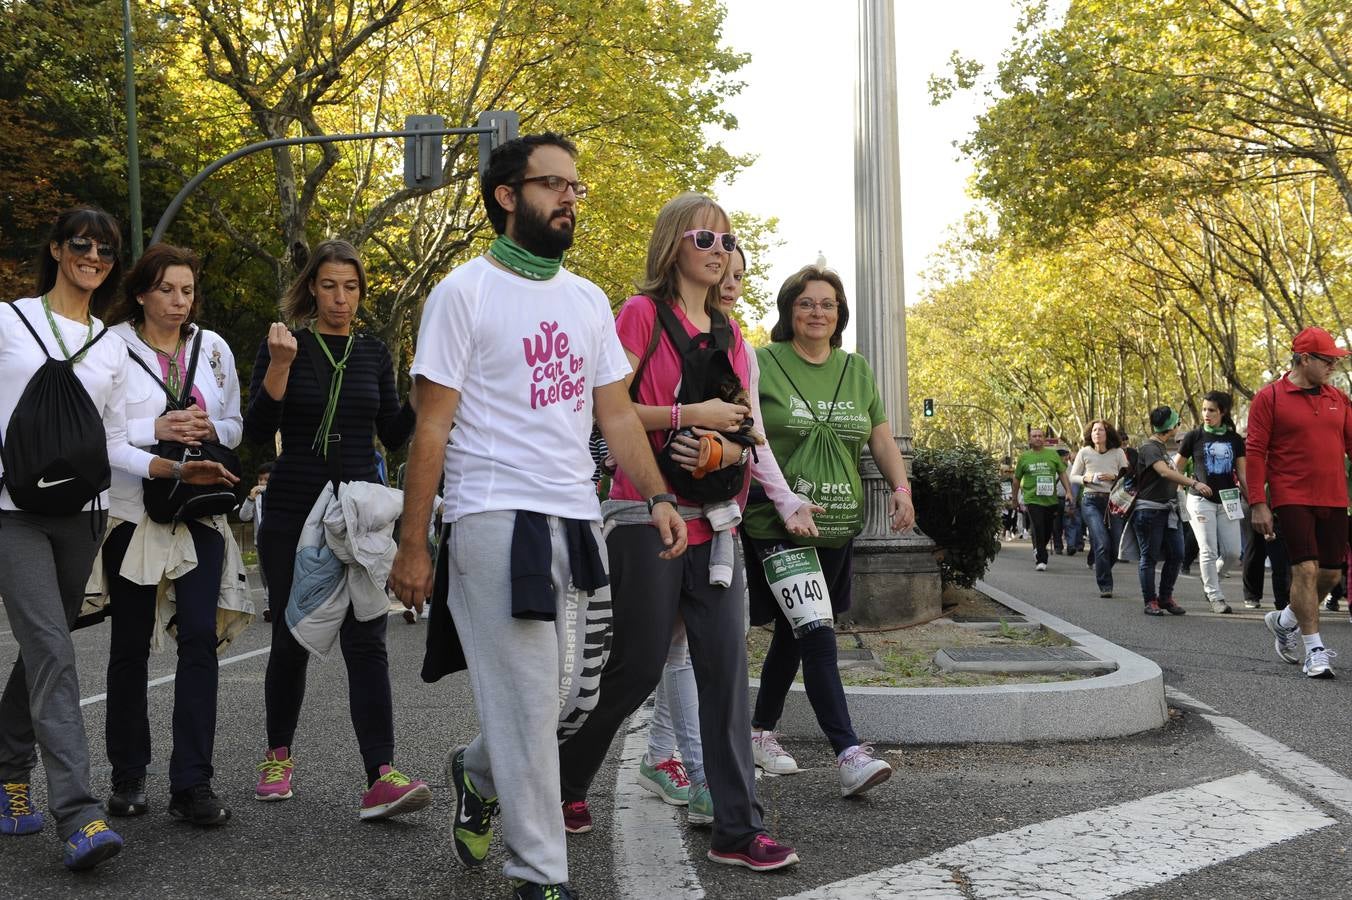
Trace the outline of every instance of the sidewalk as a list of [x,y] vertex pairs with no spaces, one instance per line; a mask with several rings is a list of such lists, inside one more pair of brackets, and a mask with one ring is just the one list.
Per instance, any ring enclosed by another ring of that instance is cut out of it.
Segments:
[[[851,715],[860,733],[879,743],[926,744],[1081,740],[1120,737],[1161,727],[1168,719],[1161,668],[1152,661],[1048,613],[981,580],[976,588],[993,600],[1063,636],[1095,656],[1117,663],[1117,671],[1097,677],[1061,682],[954,688],[845,687]],[[778,730],[792,737],[814,737],[820,731],[801,684],[794,683]],[[753,693],[759,682],[752,678]]]

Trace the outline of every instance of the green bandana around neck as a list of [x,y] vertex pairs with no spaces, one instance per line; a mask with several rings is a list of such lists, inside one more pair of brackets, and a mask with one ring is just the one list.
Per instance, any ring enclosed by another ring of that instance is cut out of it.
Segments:
[[352,352],[354,341],[354,335],[348,334],[344,352],[340,360],[335,360],[327,346],[322,335],[314,331],[314,336],[321,350],[333,369],[326,406],[312,446],[315,452],[326,459],[329,451],[330,437],[346,366]]
[[500,234],[489,248],[488,252],[496,260],[511,271],[527,279],[539,281],[549,280],[557,274],[563,264],[563,256],[548,258],[537,256],[519,245],[505,234]]
[[1203,424],[1203,430],[1207,433],[1215,435],[1223,435],[1229,431],[1229,427],[1223,424],[1218,426],[1211,426]]

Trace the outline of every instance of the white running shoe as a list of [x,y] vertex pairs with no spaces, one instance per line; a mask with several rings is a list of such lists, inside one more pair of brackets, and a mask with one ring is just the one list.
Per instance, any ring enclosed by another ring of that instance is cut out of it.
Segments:
[[838,762],[841,796],[848,797],[863,793],[888,779],[892,773],[892,767],[886,761],[873,757],[871,745],[864,744],[852,748]]
[[1210,606],[1213,612],[1219,614],[1232,614],[1231,608],[1223,598],[1216,597],[1208,599]]
[[1264,617],[1265,624],[1274,636],[1274,647],[1280,658],[1291,664],[1299,664],[1301,660],[1303,646],[1298,627],[1286,628],[1279,623],[1281,612],[1275,610],[1267,613]]
[[785,775],[798,773],[800,770],[794,758],[785,751],[780,744],[775,732],[766,730],[758,736],[753,734],[752,741],[754,764],[769,774]]
[[1047,570],[1047,564],[1040,562],[1035,565],[1035,571],[1043,572]]
[[1306,656],[1303,666],[1303,674],[1309,678],[1318,678],[1331,679],[1335,676],[1330,664],[1330,659],[1337,656],[1336,652],[1321,647],[1311,650]]

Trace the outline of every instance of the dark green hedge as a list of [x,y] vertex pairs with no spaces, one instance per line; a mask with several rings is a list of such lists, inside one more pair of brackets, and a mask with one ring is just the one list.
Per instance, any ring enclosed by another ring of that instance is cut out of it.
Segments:
[[943,550],[940,565],[942,581],[970,587],[983,575],[1000,548],[998,538],[1001,514],[1001,495],[998,469],[994,460],[980,449],[967,447],[955,449],[916,449],[913,466],[913,499],[919,528]]

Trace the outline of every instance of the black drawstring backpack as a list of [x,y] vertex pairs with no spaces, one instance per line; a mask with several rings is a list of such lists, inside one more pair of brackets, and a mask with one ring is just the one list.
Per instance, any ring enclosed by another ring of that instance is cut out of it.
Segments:
[[70,360],[53,358],[36,331],[17,306],[11,306],[47,358],[27,384],[11,416],[0,453],[4,468],[3,484],[18,509],[45,515],[65,515],[77,512],[109,488],[111,476],[106,434],[101,414],[75,372],[73,363],[108,333],[106,328],[89,340]]

